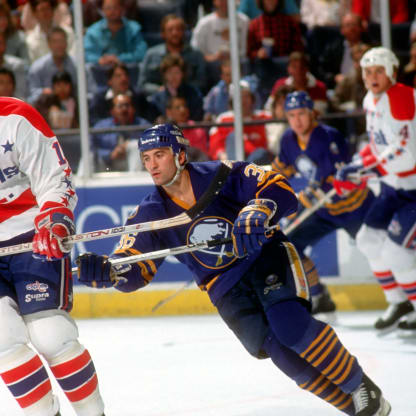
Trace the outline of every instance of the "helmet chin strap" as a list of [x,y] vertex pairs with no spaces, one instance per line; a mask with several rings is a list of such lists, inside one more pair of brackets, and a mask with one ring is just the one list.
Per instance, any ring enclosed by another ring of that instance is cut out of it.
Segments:
[[172,178],[169,182],[163,185],[164,186],[168,187],[172,185],[178,179],[180,174],[183,170],[185,168],[186,162],[184,165],[180,165],[179,160],[179,153],[177,153],[176,155],[175,153],[174,159],[176,168],[176,172]]

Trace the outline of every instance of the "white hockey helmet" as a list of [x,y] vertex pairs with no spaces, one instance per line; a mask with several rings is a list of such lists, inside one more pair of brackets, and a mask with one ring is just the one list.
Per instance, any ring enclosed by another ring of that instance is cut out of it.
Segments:
[[396,82],[394,74],[395,70],[399,67],[399,61],[395,54],[389,49],[384,47],[375,47],[366,52],[362,57],[360,61],[360,65],[363,70],[363,79],[364,77],[364,68],[372,66],[380,66],[384,67],[386,74],[390,79],[392,83]]

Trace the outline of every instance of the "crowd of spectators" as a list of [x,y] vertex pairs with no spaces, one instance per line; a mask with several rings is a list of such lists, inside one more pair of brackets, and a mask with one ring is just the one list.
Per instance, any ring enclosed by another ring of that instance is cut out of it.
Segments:
[[[181,125],[192,146],[190,156],[192,160],[222,159],[235,157],[232,92],[228,0],[84,0],[82,4],[88,104],[90,127],[101,129],[131,125],[141,127],[168,120]],[[246,124],[243,129],[244,151],[246,159],[266,164],[278,152],[280,138],[287,127],[282,103],[289,91],[306,90],[313,99],[317,116],[360,110],[365,90],[358,61],[367,49],[380,44],[380,11],[372,0],[238,0],[237,7],[238,50],[240,58],[242,113]],[[0,95],[19,97],[36,106],[54,129],[78,128],[76,50],[72,0],[0,0]],[[412,20],[416,10],[416,2],[409,0],[390,0],[393,49],[401,60],[399,80],[407,85],[416,86],[416,19]],[[123,133],[107,132],[91,134],[91,145],[97,170],[140,170],[140,164],[129,162],[129,152],[139,133],[133,130]],[[362,120],[356,118],[337,125],[348,138],[366,134]]]

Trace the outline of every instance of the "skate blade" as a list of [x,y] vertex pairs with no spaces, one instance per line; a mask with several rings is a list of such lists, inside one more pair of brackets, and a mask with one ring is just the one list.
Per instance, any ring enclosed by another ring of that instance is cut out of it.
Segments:
[[381,397],[381,404],[379,410],[373,415],[376,416],[388,416],[391,412],[391,406],[389,402],[383,397]]
[[402,329],[398,328],[397,335],[399,338],[406,339],[416,339],[416,330],[410,330]]
[[383,337],[388,335],[397,330],[398,328],[399,321],[394,324],[386,328],[382,329],[375,329],[377,337]]

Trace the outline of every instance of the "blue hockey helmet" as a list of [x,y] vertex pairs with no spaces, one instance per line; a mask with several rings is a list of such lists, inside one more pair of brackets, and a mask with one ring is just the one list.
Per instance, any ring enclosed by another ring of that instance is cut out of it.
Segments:
[[184,137],[180,128],[174,124],[170,123],[156,125],[145,130],[141,135],[138,141],[139,153],[149,150],[162,147],[170,147],[175,155],[180,153],[182,150],[186,151],[186,149],[189,145],[189,140]]
[[286,97],[284,107],[285,111],[289,111],[294,109],[303,108],[307,108],[311,110],[313,110],[314,105],[312,100],[306,91],[296,91],[295,92],[289,93]]

